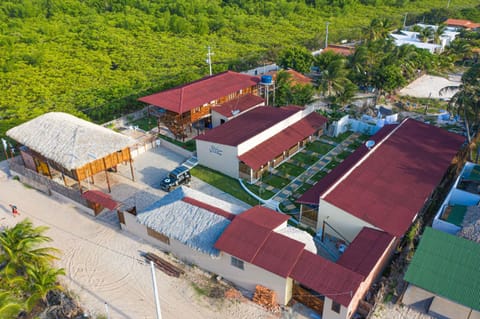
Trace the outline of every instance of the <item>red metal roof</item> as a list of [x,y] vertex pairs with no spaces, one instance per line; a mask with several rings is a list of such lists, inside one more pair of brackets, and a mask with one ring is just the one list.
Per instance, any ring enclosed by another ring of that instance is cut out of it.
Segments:
[[347,307],[358,289],[364,278],[363,276],[323,258],[308,251],[304,250],[298,260],[290,274],[290,277],[305,286]]
[[256,206],[236,216],[215,244],[215,248],[226,252],[247,262],[252,262],[254,258],[273,230],[288,220],[289,216],[282,214],[261,206]]
[[[288,70],[282,70],[282,71],[290,74],[291,76],[290,81],[290,85],[294,86],[298,84],[303,85],[311,85],[313,81],[312,79],[295,70],[291,69],[286,69]],[[278,71],[271,71],[266,73],[266,74],[271,75],[275,81],[278,74]]]
[[149,104],[181,114],[204,104],[247,88],[257,85],[260,79],[257,77],[230,71],[226,71],[212,76],[206,77],[196,81],[164,91],[140,98],[138,100]]
[[323,127],[327,120],[324,116],[314,112],[299,121],[288,127],[279,133],[238,157],[240,160],[250,167],[255,170],[259,169],[261,166],[279,155],[284,151],[295,145],[300,141],[311,135],[318,130]]
[[120,204],[111,198],[111,196],[100,191],[96,190],[89,190],[83,193],[82,192],[82,197],[89,201],[100,205],[110,210],[117,208]]
[[286,222],[290,217],[261,206],[256,206],[244,212],[236,217],[216,242],[215,248],[274,273],[285,278],[289,275],[306,244],[290,238],[281,234],[275,233],[274,229]]
[[287,278],[292,270],[304,248],[305,244],[283,235],[273,232],[271,232],[266,240],[260,248],[251,263],[255,265],[270,271],[282,277]]
[[[346,165],[339,167],[339,172],[334,171],[337,184],[331,184],[328,189],[316,185],[308,193],[308,200],[321,198],[333,205],[397,237],[401,237],[409,227],[413,219],[424,204],[426,200],[439,183],[464,141],[463,137],[440,128],[411,119],[406,119],[370,150],[358,151],[364,155],[360,158],[349,159]],[[306,203],[307,193],[298,201]],[[359,159],[364,161],[359,165]]]
[[211,110],[216,112],[228,118],[260,105],[264,103],[264,99],[262,97],[250,94],[247,94],[230,101],[224,103],[218,106],[213,107]]
[[221,216],[226,218],[230,220],[234,219],[236,215],[226,211],[219,208],[205,203],[190,197],[183,197],[182,200],[183,201],[190,204],[207,210],[213,213]]
[[351,243],[336,263],[342,266],[366,277],[368,276],[374,267],[388,248],[394,237],[388,233],[370,228],[364,227]]
[[267,107],[257,107],[229,121],[224,124],[206,132],[207,133],[197,136],[195,139],[226,145],[237,146],[242,143],[264,131],[276,124],[298,112],[302,112],[302,109],[298,107],[287,107],[283,108]]
[[236,216],[242,219],[249,222],[272,230],[276,228],[285,222],[289,220],[290,217],[287,215],[279,213],[263,206],[257,205],[247,210],[241,214]]
[[[297,199],[297,202],[303,204],[318,205],[319,203],[320,196],[357,163],[368,152],[368,148],[364,145],[362,145],[343,161],[332,170],[329,174],[324,177],[306,192],[301,197]],[[369,139],[374,140],[376,145],[397,126],[395,123],[390,125],[386,125]]]

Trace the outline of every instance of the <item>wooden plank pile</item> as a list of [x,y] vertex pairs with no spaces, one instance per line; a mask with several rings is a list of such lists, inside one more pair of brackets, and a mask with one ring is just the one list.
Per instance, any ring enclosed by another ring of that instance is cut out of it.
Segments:
[[320,299],[305,289],[304,289],[297,285],[294,285],[293,290],[294,299],[298,301],[317,312],[317,313],[322,314],[323,312],[324,301]]
[[257,284],[253,298],[253,301],[271,311],[275,310],[279,307],[278,306],[276,302],[276,293],[272,290]]
[[167,261],[154,254],[149,252],[144,255],[144,256],[147,260],[148,261],[153,261],[156,267],[165,273],[170,276],[177,277],[177,279],[180,275],[185,274],[183,270],[173,265]]

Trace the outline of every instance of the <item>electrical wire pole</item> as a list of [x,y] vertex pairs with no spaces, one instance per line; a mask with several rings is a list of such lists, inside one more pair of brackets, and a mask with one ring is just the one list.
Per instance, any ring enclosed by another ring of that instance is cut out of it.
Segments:
[[331,23],[327,22],[326,23],[326,31],[325,46],[325,50],[328,46],[328,41],[329,25]]
[[408,13],[406,13],[404,18],[403,25],[404,30],[406,26],[406,22]]
[[156,309],[157,319],[162,319],[160,308],[159,300],[158,295],[158,291],[156,281],[154,264],[153,261],[150,261],[151,270],[153,285],[154,295],[155,299]]
[[208,48],[207,59],[206,61],[209,66],[209,73],[211,77],[212,75],[212,61],[211,57],[214,53],[211,52],[211,48],[209,45]]

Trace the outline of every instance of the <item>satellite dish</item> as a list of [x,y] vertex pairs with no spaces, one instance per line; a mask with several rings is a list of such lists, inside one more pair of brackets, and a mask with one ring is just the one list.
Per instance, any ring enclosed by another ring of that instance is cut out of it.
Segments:
[[370,149],[375,145],[375,141],[373,140],[369,140],[365,142],[365,146],[369,149]]

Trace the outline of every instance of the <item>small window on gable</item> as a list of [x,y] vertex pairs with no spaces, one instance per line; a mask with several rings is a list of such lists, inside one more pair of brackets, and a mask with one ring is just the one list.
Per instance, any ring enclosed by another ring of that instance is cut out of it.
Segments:
[[340,313],[341,305],[339,303],[332,301],[332,303],[331,310],[337,313]]
[[231,259],[231,265],[238,268],[243,270],[244,268],[244,263],[243,261],[232,256]]

